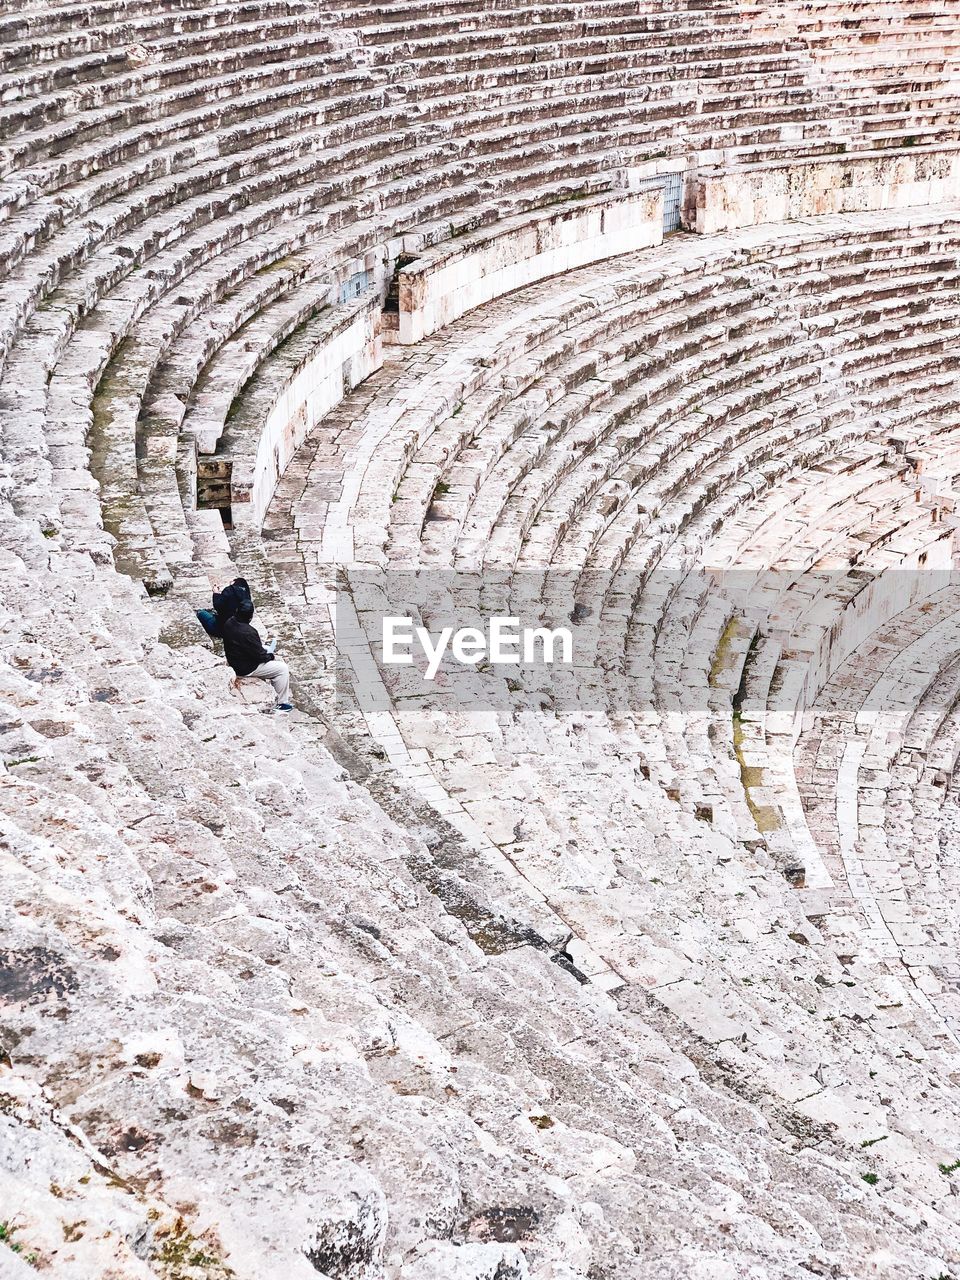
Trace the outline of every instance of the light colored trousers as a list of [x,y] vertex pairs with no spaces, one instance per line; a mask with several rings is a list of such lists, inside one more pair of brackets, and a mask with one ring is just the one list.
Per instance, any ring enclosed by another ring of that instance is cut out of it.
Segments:
[[271,681],[275,692],[275,699],[278,704],[290,702],[290,676],[289,669],[286,663],[278,658],[258,665],[246,678],[256,678]]

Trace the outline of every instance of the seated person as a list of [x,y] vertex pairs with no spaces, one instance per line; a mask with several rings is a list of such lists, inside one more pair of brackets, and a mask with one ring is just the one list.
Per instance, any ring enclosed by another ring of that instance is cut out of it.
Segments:
[[259,632],[250,624],[255,610],[251,599],[240,600],[234,614],[226,620],[223,629],[223,640],[225,657],[238,679],[249,677],[271,681],[275,694],[275,710],[287,712],[293,709],[290,699],[290,674],[286,663],[276,658],[274,652],[264,647]]
[[235,616],[237,608],[243,600],[252,601],[252,596],[247,580],[238,577],[221,591],[214,591],[212,601],[212,609],[196,609],[196,617],[208,635],[214,638],[222,639],[224,626],[229,618]]
[[252,596],[249,585],[244,578],[238,577],[220,592],[214,592],[212,600],[214,610],[216,614],[221,634],[226,621],[235,615],[238,607],[243,600],[252,601]]

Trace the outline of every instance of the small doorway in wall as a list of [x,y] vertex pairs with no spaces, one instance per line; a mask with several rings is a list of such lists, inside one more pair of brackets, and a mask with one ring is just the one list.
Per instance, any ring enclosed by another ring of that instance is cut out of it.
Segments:
[[225,529],[232,529],[231,483],[232,479],[232,460],[203,456],[197,459],[196,500],[198,510],[215,509],[219,511]]
[[640,191],[656,189],[664,189],[663,227],[664,235],[681,230],[681,214],[683,175],[679,173],[653,175],[637,180],[632,184],[633,188]]
[[357,298],[369,287],[373,280],[373,270],[367,269],[353,274],[340,285],[338,301],[342,304]]
[[381,322],[384,341],[388,343],[396,343],[398,339],[399,327],[400,292],[399,277],[400,273],[403,268],[416,260],[415,255],[401,253],[397,258],[388,284],[384,302]]

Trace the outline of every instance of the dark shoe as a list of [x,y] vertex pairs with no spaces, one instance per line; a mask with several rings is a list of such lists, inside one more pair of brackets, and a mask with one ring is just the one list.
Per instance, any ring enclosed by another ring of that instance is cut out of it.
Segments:
[[275,709],[278,711],[287,712],[294,710],[293,705],[288,703],[282,703],[277,705]]

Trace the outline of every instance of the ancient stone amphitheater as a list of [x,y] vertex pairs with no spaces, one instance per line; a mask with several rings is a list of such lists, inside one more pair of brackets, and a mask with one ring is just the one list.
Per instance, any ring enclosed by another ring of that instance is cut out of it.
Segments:
[[[960,1],[667,0],[0,0],[0,1276],[111,1280],[778,1280],[820,1277],[960,1278],[960,788],[960,615],[953,486],[960,467]],[[596,661],[568,687],[482,665],[424,683],[416,669],[388,670],[376,641],[377,575],[395,573],[547,598],[594,634]],[[252,581],[262,630],[277,635],[295,676],[296,713],[265,716],[260,682],[236,685],[193,613],[236,573]]]

